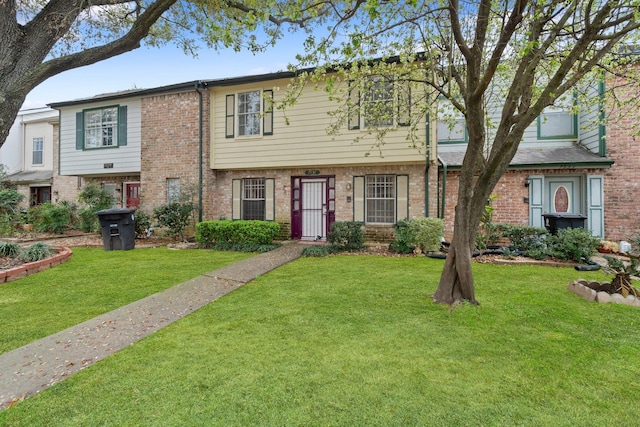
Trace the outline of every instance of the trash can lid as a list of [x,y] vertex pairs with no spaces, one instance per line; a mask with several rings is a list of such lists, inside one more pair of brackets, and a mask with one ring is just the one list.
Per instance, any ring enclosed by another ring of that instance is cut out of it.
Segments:
[[121,215],[133,213],[137,210],[136,209],[130,208],[109,208],[111,209],[106,209],[96,212],[97,215],[104,215],[121,214]]
[[586,219],[587,217],[586,215],[582,214],[570,213],[555,212],[551,213],[544,213],[542,216],[546,218],[548,217],[551,218],[575,219]]

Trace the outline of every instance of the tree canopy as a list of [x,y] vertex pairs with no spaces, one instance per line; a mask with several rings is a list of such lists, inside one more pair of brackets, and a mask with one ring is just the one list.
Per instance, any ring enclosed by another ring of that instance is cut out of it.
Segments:
[[152,46],[161,46],[167,43],[175,43],[189,53],[195,53],[199,44],[204,43],[207,47],[260,50],[273,43],[282,36],[287,29],[305,28],[308,21],[321,22],[329,4],[305,0],[245,0],[241,1],[175,0],[99,0],[95,1],[75,0],[0,0],[0,124],[0,146],[4,142],[19,110],[29,92],[45,80],[64,71],[88,65],[136,49],[143,43]]
[[[548,107],[560,102],[583,82],[592,83],[602,78],[602,72],[630,72],[625,65],[633,58],[623,54],[624,46],[635,45],[638,39],[640,4],[637,0],[571,0],[567,1],[497,0],[445,0],[431,1],[357,1],[348,8],[333,9],[329,36],[321,39],[310,38],[307,53],[299,57],[303,64],[348,63],[338,70],[349,80],[393,73],[397,80],[421,81],[427,89],[421,102],[412,99],[412,114],[425,115],[444,98],[465,121],[468,141],[460,174],[453,237],[438,289],[434,296],[436,302],[451,304],[465,300],[476,304],[471,262],[477,229],[487,201],[497,183],[509,166],[528,126]],[[488,121],[487,105],[499,110],[497,121]],[[343,97],[343,118],[353,106],[343,90]],[[384,61],[391,56],[398,56],[396,61]],[[370,61],[375,57],[383,57],[378,61]]]

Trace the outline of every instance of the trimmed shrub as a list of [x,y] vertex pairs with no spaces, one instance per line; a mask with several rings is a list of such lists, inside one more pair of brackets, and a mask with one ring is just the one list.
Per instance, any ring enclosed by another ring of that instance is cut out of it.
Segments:
[[0,189],[0,213],[8,213],[13,214],[18,213],[18,206],[20,202],[24,199],[24,195],[20,193],[14,189]]
[[444,225],[444,221],[439,218],[417,218],[409,221],[409,230],[411,238],[411,242],[415,247],[419,247],[423,253],[435,252],[439,250],[442,241]]
[[398,253],[407,254],[413,252],[415,248],[419,248],[424,253],[435,252],[439,251],[441,245],[443,234],[444,220],[437,218],[418,218],[410,220],[402,220],[397,222],[394,226],[396,233],[396,239],[390,244],[389,249]]
[[233,220],[214,220],[210,221],[204,221],[196,224],[196,241],[206,247],[213,247],[219,245],[254,245],[258,246],[265,245],[271,245],[280,232],[280,227],[278,223],[269,221],[249,220],[231,221]]
[[571,228],[567,229],[562,229],[558,230],[556,235],[549,236],[549,253],[554,257],[566,260],[572,260],[576,262],[581,262],[588,261],[596,251],[599,243],[599,239],[592,236],[589,230],[578,228]]
[[360,250],[364,248],[365,235],[361,223],[353,221],[345,221],[343,222],[334,222],[331,226],[331,230],[327,237],[328,242],[338,251],[347,251]]
[[41,260],[51,256],[52,252],[51,248],[49,245],[42,243],[35,243],[22,251],[19,256],[22,261],[27,262],[33,262]]
[[532,253],[539,254],[546,252],[547,246],[547,240],[549,237],[549,233],[546,229],[536,227],[502,224],[501,227],[503,236],[509,239],[512,248],[523,252],[527,252],[530,257]]

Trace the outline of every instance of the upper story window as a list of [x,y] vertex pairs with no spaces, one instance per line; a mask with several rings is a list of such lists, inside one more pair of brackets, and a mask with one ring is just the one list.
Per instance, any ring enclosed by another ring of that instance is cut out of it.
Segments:
[[468,136],[465,117],[459,111],[455,109],[451,103],[445,100],[441,100],[438,104],[437,138],[438,143],[464,143],[468,142]]
[[554,105],[546,108],[540,115],[537,122],[538,135],[538,139],[542,140],[549,139],[572,139],[577,138],[577,115],[573,109],[575,102],[575,97],[571,95],[567,95],[557,100]]
[[[360,129],[362,123],[365,128],[390,127],[395,125],[402,126],[408,126],[410,119],[411,93],[409,83],[397,81],[390,77],[377,76],[369,78],[362,86],[355,85],[354,82],[350,82],[351,87],[349,91],[350,109],[348,123],[349,129]],[[364,96],[360,97],[362,91]]]
[[126,145],[127,135],[127,106],[110,106],[84,110],[81,112],[76,113],[76,149],[92,149],[122,146]]
[[44,138],[40,137],[35,137],[37,138],[33,138],[32,153],[32,165],[42,165],[43,163]]
[[538,118],[538,139],[572,139],[577,137],[577,115],[567,110],[554,109],[552,110],[545,110]]
[[263,91],[255,90],[226,95],[225,118],[225,135],[228,138],[241,137],[247,137],[273,134],[273,90],[267,90]]

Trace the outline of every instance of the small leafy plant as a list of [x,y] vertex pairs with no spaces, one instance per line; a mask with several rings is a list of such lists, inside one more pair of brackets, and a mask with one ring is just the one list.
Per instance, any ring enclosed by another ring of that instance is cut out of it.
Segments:
[[154,208],[154,214],[159,226],[165,227],[175,236],[179,237],[180,240],[184,241],[184,231],[191,221],[191,217],[195,209],[195,205],[190,202],[173,202]]
[[548,245],[550,254],[556,258],[578,262],[588,261],[596,251],[600,240],[592,236],[589,230],[578,228],[559,229],[556,235],[550,236]]
[[608,264],[602,268],[608,274],[613,274],[615,276],[611,283],[615,291],[625,296],[630,295],[640,298],[640,293],[636,288],[631,285],[631,276],[636,276],[640,275],[640,258],[631,254],[629,263],[624,262],[618,258],[613,256],[605,255],[604,257]]
[[361,223],[353,221],[336,221],[331,226],[331,230],[327,237],[328,242],[339,251],[351,251],[360,250],[364,248],[365,235]]
[[36,243],[21,251],[19,258],[25,262],[33,262],[41,260],[51,256],[52,252],[51,248],[49,245],[42,243]]
[[18,244],[13,242],[0,242],[0,256],[5,257],[14,257],[18,256],[20,252],[20,248]]

